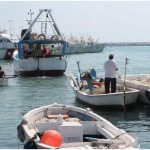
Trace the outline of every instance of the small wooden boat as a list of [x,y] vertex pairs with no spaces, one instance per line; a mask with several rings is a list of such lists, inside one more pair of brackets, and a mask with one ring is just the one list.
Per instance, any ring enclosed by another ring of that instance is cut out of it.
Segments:
[[131,136],[123,130],[118,128],[108,121],[102,117],[92,112],[89,108],[85,109],[80,108],[61,104],[53,104],[34,109],[30,111],[24,115],[20,125],[18,125],[18,137],[21,141],[25,143],[24,148],[37,148],[44,149],[42,148],[55,149],[78,149],[76,148],[83,149],[114,149],[135,148],[139,148],[139,145],[136,139]]
[[[126,78],[125,83],[126,87],[129,87],[134,88],[140,90],[139,97],[138,96],[138,101],[148,104],[150,104],[150,74],[135,74],[131,75],[126,75]],[[123,85],[124,83],[124,76],[121,76],[121,77],[117,79],[117,81],[118,83]]]
[[134,89],[130,88],[126,88],[124,91],[124,87],[120,85],[117,85],[117,91],[118,92],[114,93],[105,94],[105,88],[102,86],[95,88],[93,86],[93,94],[90,94],[88,89],[87,88],[87,84],[86,80],[82,80],[80,81],[82,85],[82,89],[80,89],[78,85],[77,79],[72,73],[70,76],[71,82],[71,86],[77,99],[78,100],[82,102],[93,106],[110,107],[116,107],[123,108],[128,105],[133,104],[135,103],[138,97],[139,91],[139,90]]

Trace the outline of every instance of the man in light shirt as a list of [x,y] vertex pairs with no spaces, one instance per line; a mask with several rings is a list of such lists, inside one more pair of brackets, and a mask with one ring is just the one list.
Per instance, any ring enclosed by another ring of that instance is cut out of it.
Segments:
[[115,55],[111,54],[110,53],[109,58],[106,62],[105,60],[104,66],[105,74],[105,93],[110,93],[110,83],[111,85],[111,93],[115,93],[116,91],[116,72],[118,69],[118,68],[114,60],[113,61],[114,56]]

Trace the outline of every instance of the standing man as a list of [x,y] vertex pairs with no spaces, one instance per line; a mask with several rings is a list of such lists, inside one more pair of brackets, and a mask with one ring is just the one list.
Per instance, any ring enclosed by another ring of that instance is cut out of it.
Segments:
[[117,68],[115,61],[113,60],[114,56],[115,55],[111,54],[110,53],[109,58],[106,62],[105,60],[104,66],[105,74],[105,93],[110,93],[110,83],[111,85],[111,93],[115,93],[116,91],[116,76],[115,76],[117,69],[118,71],[118,66]]
[[2,67],[0,65],[0,78],[5,78],[5,74],[3,70],[2,72]]
[[50,51],[48,50],[49,49],[44,46],[46,45],[43,45],[43,53],[44,57],[46,57],[50,55]]

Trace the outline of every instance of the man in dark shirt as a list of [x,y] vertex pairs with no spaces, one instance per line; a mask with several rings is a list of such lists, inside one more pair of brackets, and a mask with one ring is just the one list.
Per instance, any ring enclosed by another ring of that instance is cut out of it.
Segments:
[[0,65],[0,78],[5,78],[5,74],[3,70],[2,72],[2,67]]

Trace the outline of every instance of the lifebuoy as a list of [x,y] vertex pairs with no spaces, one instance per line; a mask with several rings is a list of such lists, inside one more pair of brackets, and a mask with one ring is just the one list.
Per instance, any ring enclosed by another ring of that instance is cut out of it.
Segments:
[[46,38],[45,34],[40,34],[39,33],[38,38],[42,39],[46,39]]

